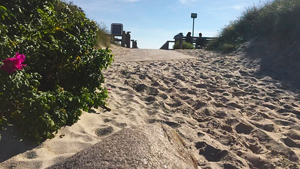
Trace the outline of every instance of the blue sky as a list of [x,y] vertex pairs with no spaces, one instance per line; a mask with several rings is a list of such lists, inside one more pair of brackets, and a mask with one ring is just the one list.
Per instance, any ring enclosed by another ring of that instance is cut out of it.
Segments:
[[185,36],[188,31],[192,32],[193,19],[191,17],[191,13],[196,13],[199,15],[195,20],[195,37],[200,32],[206,37],[216,36],[220,30],[230,23],[230,21],[236,20],[243,12],[248,7],[255,5],[261,5],[269,0],[72,0],[73,3],[81,7],[86,13],[87,17],[95,21],[101,25],[106,25],[107,29],[110,30],[111,23],[122,23],[125,31],[131,31],[131,38],[137,40],[139,48],[148,49],[158,49],[168,40],[172,40],[177,33],[182,32]]

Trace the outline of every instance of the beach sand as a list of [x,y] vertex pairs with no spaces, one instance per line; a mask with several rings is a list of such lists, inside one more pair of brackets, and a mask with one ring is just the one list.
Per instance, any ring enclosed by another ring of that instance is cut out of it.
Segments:
[[299,124],[300,106],[298,93],[292,91],[285,85],[270,77],[259,74],[259,60],[251,61],[244,57],[241,52],[234,55],[222,55],[202,50],[176,50],[187,58],[167,58],[166,60],[126,61],[125,56],[129,56],[135,49],[128,49],[113,47],[113,51],[116,55],[116,60],[104,73],[106,80],[104,85],[109,89],[109,98],[107,102],[111,111],[107,111],[101,108],[86,112],[80,117],[80,121],[72,126],[63,127],[57,134],[55,138],[46,141],[39,145],[22,139],[16,133],[13,127],[2,133],[2,139],[0,143],[0,168],[44,168],[60,162],[79,151],[91,146],[112,134],[125,128],[156,123],[163,123],[173,128],[184,139],[198,163],[198,168],[214,169],[223,168],[299,168],[300,144],[300,128]]

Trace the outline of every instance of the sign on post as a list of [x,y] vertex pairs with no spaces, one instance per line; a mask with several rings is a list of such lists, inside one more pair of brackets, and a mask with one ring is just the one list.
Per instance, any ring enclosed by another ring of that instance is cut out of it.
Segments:
[[191,13],[191,18],[197,18],[197,13]]
[[119,23],[112,23],[111,26],[111,35],[114,36],[121,36],[122,34],[123,28],[123,24]]

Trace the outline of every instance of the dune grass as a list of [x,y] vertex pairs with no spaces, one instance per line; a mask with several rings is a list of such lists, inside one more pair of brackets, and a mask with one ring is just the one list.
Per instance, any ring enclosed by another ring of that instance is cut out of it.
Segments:
[[98,23],[97,40],[97,45],[99,48],[106,47],[104,48],[110,47],[110,37],[109,32],[105,25],[99,25]]
[[207,49],[219,51],[224,53],[228,53],[233,51],[237,49],[241,43],[245,42],[257,37],[270,38],[272,43],[279,43],[284,44],[299,41],[300,35],[300,22],[298,22],[300,19],[300,0],[275,0],[270,2],[259,5],[255,5],[246,9],[246,10],[240,18],[234,21],[233,21],[220,32],[218,37],[208,45]]

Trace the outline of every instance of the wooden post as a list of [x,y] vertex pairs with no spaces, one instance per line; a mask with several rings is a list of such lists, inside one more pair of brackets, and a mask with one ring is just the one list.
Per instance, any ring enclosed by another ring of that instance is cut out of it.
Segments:
[[130,40],[131,42],[130,38],[131,40],[130,31],[128,31],[126,35],[126,47],[129,48],[130,48],[131,45]]
[[122,35],[121,46],[124,47],[125,47],[126,41],[126,34],[124,30],[122,33]]

